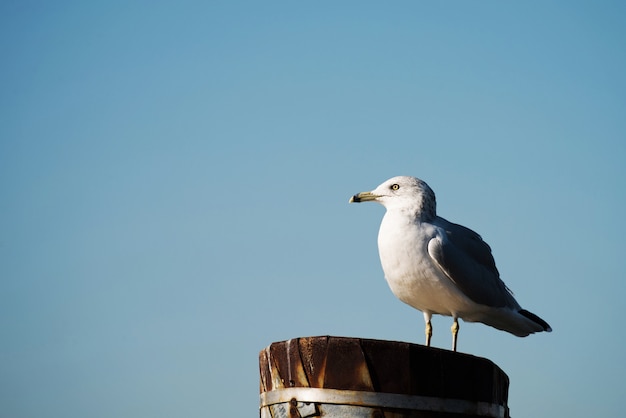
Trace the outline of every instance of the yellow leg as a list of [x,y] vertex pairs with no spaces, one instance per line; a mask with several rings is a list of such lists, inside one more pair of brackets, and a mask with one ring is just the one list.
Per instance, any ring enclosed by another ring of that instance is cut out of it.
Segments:
[[452,326],[451,328],[453,339],[452,346],[452,350],[456,352],[457,350],[457,337],[459,329],[458,319],[454,316],[454,321]]
[[429,313],[425,312],[422,314],[424,315],[425,327],[426,342],[426,346],[430,346],[432,334],[431,316],[433,316]]

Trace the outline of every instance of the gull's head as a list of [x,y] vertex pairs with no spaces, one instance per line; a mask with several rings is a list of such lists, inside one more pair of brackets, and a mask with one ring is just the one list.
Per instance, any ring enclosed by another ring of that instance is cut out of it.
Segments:
[[408,176],[397,176],[386,181],[371,191],[358,193],[350,198],[349,203],[355,203],[373,201],[380,203],[388,210],[399,210],[408,211],[420,217],[429,218],[434,218],[436,215],[436,201],[434,193],[427,183],[417,178]]

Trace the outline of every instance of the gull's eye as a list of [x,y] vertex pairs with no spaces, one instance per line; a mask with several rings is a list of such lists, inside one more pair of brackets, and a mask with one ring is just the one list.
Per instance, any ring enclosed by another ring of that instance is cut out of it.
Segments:
[[390,188],[395,191],[399,189],[401,187],[397,184],[392,184]]

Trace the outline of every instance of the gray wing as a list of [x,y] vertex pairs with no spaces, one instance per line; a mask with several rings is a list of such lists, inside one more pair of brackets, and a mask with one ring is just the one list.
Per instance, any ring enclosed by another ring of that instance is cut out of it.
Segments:
[[521,309],[509,290],[499,276],[489,245],[483,241],[480,235],[467,228],[438,217],[434,223],[445,231],[445,237],[436,237],[430,240],[428,247],[429,254],[450,279],[457,285],[464,294],[477,303],[494,307],[510,307],[516,309]]

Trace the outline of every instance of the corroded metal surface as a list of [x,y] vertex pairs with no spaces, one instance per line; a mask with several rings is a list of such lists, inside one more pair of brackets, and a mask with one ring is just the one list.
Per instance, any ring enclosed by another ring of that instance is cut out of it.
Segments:
[[[508,379],[505,373],[489,360],[450,351],[408,343],[325,336],[300,338],[274,343],[260,352],[260,372],[261,418],[296,417],[370,417],[389,418],[412,417],[452,417],[457,418],[483,416],[507,417]],[[325,391],[289,391],[288,388],[306,388],[329,389]],[[404,401],[397,404],[390,403],[395,399]],[[356,395],[353,401],[345,394]],[[297,397],[284,399],[296,393]]]

